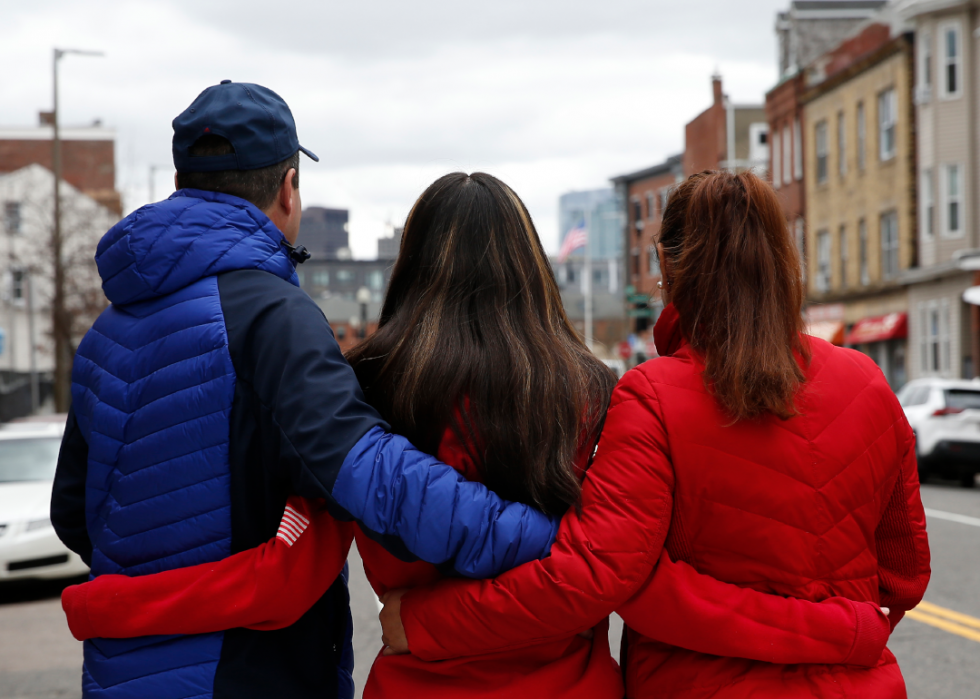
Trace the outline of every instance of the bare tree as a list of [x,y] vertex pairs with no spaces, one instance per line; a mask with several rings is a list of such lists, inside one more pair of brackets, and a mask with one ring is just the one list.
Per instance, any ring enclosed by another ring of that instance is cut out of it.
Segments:
[[18,201],[21,209],[22,226],[19,233],[6,237],[7,263],[11,274],[15,271],[29,275],[40,330],[36,350],[46,356],[48,366],[53,363],[55,404],[58,411],[66,411],[70,401],[70,373],[77,343],[108,304],[103,293],[94,258],[97,242],[118,217],[63,181],[61,187],[61,241],[55,239],[53,221],[53,175],[41,166],[30,166],[0,178],[0,197]]

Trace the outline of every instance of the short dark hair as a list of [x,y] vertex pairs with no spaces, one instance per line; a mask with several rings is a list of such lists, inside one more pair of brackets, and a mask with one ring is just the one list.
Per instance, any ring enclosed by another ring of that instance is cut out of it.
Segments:
[[[292,180],[292,186],[298,189],[299,151],[279,163],[264,168],[249,170],[229,170],[210,172],[177,173],[177,183],[178,189],[190,188],[224,193],[242,198],[252,203],[263,211],[273,204],[286,174],[291,167],[297,171]],[[198,139],[191,147],[189,155],[197,157],[227,155],[235,153],[233,145],[226,138],[213,134],[206,134]]]

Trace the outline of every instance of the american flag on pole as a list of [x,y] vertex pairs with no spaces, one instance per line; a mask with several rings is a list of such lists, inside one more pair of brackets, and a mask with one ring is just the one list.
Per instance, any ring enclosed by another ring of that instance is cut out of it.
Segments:
[[558,262],[563,263],[573,251],[586,245],[588,241],[588,237],[584,219],[578,225],[568,231],[561,246],[558,256]]

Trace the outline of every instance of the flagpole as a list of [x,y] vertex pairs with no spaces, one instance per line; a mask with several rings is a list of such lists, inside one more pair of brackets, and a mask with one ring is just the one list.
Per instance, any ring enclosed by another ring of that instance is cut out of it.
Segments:
[[592,280],[591,249],[591,239],[592,235],[591,226],[592,213],[590,209],[586,209],[586,216],[585,272],[584,287],[584,326],[585,343],[591,351],[593,348],[593,317]]

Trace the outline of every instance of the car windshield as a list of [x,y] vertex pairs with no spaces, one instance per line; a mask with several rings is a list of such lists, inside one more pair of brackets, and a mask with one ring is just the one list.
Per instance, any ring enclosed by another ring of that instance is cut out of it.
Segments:
[[56,438],[34,438],[0,440],[0,483],[35,481],[53,481],[60,447],[60,440]]
[[980,410],[980,391],[965,389],[951,389],[945,391],[946,407],[951,408],[965,410]]

